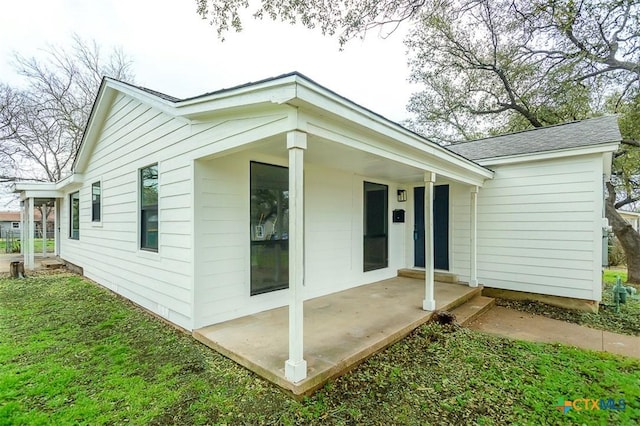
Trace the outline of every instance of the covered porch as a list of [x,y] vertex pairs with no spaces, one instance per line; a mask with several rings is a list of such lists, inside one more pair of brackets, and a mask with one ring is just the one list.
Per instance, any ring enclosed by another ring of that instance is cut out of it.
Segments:
[[[196,339],[228,357],[266,379],[299,396],[312,392],[331,379],[344,374],[375,353],[401,339],[431,318],[435,312],[424,310],[421,304],[425,290],[424,280],[402,277],[396,277],[304,301],[304,358],[306,362],[306,378],[294,383],[286,377],[285,362],[289,357],[289,308],[283,307],[262,312],[194,330],[193,334]],[[482,288],[460,284],[435,282],[436,310],[450,310],[479,294]]]
[[[61,214],[60,207],[63,195],[62,188],[79,188],[82,182],[82,176],[76,174],[72,175],[58,182],[16,182],[12,187],[12,191],[20,194],[21,210],[21,249],[20,253],[23,257],[25,270],[34,270],[38,266],[37,255],[46,261],[47,258],[57,258],[60,254],[60,242]],[[34,240],[38,236],[42,239],[42,250],[37,252]],[[74,220],[77,225],[76,230],[79,226],[78,207],[76,207]],[[53,231],[47,235],[48,224],[53,218]],[[47,249],[47,240],[53,240],[53,251]],[[39,210],[40,224],[36,220],[36,210]]]

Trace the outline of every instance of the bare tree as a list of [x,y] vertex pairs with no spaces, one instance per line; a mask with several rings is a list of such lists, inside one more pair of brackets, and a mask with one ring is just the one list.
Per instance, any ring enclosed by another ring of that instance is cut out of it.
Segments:
[[68,173],[80,143],[94,100],[103,77],[108,76],[127,81],[132,81],[131,62],[121,50],[114,50],[104,57],[96,41],[88,43],[75,35],[70,50],[50,46],[41,57],[25,57],[18,54],[14,56],[16,71],[23,77],[24,87],[12,88],[5,84],[0,85],[0,183],[22,179],[38,181],[58,181]]

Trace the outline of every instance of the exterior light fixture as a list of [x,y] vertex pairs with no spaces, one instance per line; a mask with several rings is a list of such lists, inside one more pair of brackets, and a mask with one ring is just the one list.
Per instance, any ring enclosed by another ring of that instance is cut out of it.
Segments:
[[399,202],[406,202],[407,200],[407,191],[403,189],[399,189],[398,191],[397,189],[397,198]]

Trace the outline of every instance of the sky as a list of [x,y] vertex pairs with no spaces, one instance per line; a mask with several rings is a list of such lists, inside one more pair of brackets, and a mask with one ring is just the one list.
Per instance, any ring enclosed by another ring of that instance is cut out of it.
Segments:
[[341,52],[337,37],[324,36],[318,31],[271,20],[255,21],[248,12],[242,33],[229,32],[224,42],[219,40],[215,28],[196,14],[195,0],[33,0],[3,2],[0,18],[0,80],[11,83],[17,80],[10,62],[13,51],[27,57],[35,56],[49,44],[57,46],[68,45],[74,32],[86,40],[96,40],[107,52],[109,47],[120,46],[133,60],[136,83],[176,97],[187,97],[295,71],[299,71],[320,84],[394,121],[409,118],[405,108],[411,93],[417,89],[406,82],[409,74],[401,30],[384,39],[374,30],[363,40],[352,40]]
[[[26,57],[38,57],[49,46],[62,47],[69,46],[73,35],[77,34],[85,41],[96,40],[106,55],[113,47],[119,47],[132,59],[135,83],[180,98],[187,97],[297,71],[343,96],[396,122],[409,118],[406,108],[410,95],[418,89],[409,84],[406,51],[403,41],[406,26],[385,38],[373,30],[362,40],[351,40],[341,52],[337,37],[323,36],[320,31],[269,20],[254,20],[247,11],[243,32],[227,32],[224,42],[219,39],[215,28],[197,14],[195,0],[25,0],[3,2],[0,17],[0,81],[14,86],[21,83],[11,63],[14,52]],[[16,209],[15,196],[8,195],[5,188],[0,188],[0,210]]]

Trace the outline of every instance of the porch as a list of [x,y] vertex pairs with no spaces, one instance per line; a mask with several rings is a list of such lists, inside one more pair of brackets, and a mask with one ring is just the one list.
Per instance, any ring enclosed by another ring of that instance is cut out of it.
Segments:
[[[263,377],[298,396],[310,393],[331,379],[344,374],[375,353],[399,340],[430,319],[434,312],[423,310],[422,302],[425,290],[424,279],[397,277],[304,301],[304,358],[307,363],[307,374],[304,380],[293,383],[285,377],[285,361],[289,358],[288,307],[279,308],[194,330],[193,335],[196,339]],[[465,284],[435,282],[436,310],[449,310],[480,294],[481,288],[472,288]]]

